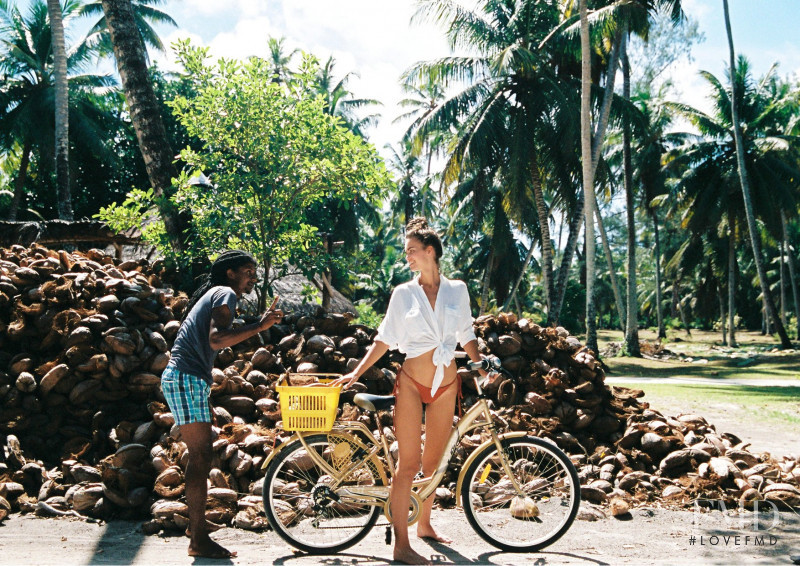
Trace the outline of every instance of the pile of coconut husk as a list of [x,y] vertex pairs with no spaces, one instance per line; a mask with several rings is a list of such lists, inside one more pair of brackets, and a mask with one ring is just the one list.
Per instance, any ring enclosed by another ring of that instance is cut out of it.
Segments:
[[[143,260],[120,262],[98,250],[71,252],[17,246],[0,250],[0,521],[10,512],[145,518],[148,532],[187,526],[187,509],[183,498],[187,451],[160,389],[160,373],[166,365],[188,299],[164,285],[161,265]],[[501,426],[550,438],[570,454],[579,471],[585,498],[617,512],[640,501],[684,504],[699,497],[739,501],[765,499],[791,505],[800,505],[800,465],[797,460],[750,453],[734,435],[719,433],[698,416],[667,417],[649,408],[640,391],[607,386],[597,358],[563,328],[544,328],[510,313],[477,318],[474,326],[482,353],[498,355],[507,369],[520,377],[519,386],[506,378],[487,388]],[[364,355],[376,332],[353,322],[353,315],[329,314],[320,309],[310,314],[297,313],[250,340],[219,352],[213,373],[212,404],[216,421],[208,515],[212,523],[255,529],[265,528],[261,496],[264,458],[291,434],[283,430],[276,386],[289,373],[295,385],[315,380],[314,373],[346,373]],[[351,403],[356,392],[391,393],[403,357],[391,351],[340,399],[340,417],[376,425]],[[480,429],[460,442],[436,499],[441,505],[452,504],[454,483],[465,459],[487,436]],[[465,408],[476,400],[471,372],[462,367]],[[379,414],[382,427],[392,426],[392,413]]]

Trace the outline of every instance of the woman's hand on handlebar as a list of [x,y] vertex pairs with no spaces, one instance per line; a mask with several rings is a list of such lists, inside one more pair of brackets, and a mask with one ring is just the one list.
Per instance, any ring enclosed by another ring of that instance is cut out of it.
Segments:
[[333,381],[328,385],[333,386],[341,386],[343,390],[348,388],[354,383],[358,381],[359,377],[355,371],[353,371]]

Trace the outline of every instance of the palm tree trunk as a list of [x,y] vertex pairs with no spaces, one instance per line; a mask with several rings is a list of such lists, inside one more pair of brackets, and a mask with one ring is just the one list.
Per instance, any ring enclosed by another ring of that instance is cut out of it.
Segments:
[[553,286],[553,252],[549,226],[549,215],[546,203],[544,199],[537,157],[534,152],[532,159],[532,177],[531,177],[534,199],[540,228],[542,255],[542,273],[544,281],[545,300],[548,314],[548,318],[552,309],[553,297],[554,293]]
[[65,220],[73,220],[73,214],[70,189],[69,169],[69,97],[67,75],[67,59],[61,6],[59,0],[47,0],[47,4],[52,40],[51,40],[54,64],[55,110],[55,164],[57,191],[57,208],[59,218]]
[[27,138],[24,142],[22,155],[20,161],[19,170],[15,180],[14,189],[14,193],[10,207],[7,216],[7,220],[14,221],[16,220],[21,203],[25,184],[27,177],[27,172],[29,167],[32,148],[32,144]]
[[728,284],[728,309],[730,338],[729,343],[730,347],[734,348],[738,346],[735,336],[735,315],[736,311],[735,304],[736,274],[736,219],[729,210],[729,224],[730,228],[729,241]]
[[572,216],[570,220],[568,238],[559,268],[557,281],[555,287],[555,297],[552,311],[548,313],[547,325],[554,325],[558,323],[567,285],[573,257],[577,248],[580,230],[583,223],[584,205],[584,199],[583,190],[578,190],[577,195]]
[[524,260],[520,274],[517,278],[509,296],[506,300],[502,308],[503,311],[507,311],[512,301],[516,300],[516,294],[522,279],[532,258],[535,247],[532,241],[531,244]]
[[649,210],[653,223],[654,231],[654,244],[655,266],[656,300],[656,307],[658,330],[658,339],[666,339],[666,335],[663,318],[662,305],[662,290],[661,277],[660,254],[660,241],[658,221],[655,209],[651,207]]
[[720,317],[722,340],[722,345],[727,346],[726,318],[725,307],[725,300],[724,293],[721,281],[718,281],[717,287],[720,312]]
[[586,246],[586,344],[591,351],[598,352],[595,305],[594,296],[595,270],[595,261],[594,208],[593,187],[590,88],[591,84],[590,63],[590,43],[588,19],[587,0],[580,0],[581,73],[581,146],[583,177],[584,209],[584,231]]
[[611,105],[613,98],[614,88],[617,68],[618,66],[623,37],[622,29],[619,29],[615,35],[606,75],[606,81],[604,89],[603,105],[600,112],[600,116],[594,134],[592,142],[592,176],[594,177],[601,152],[606,131],[610,115]]
[[783,325],[786,326],[786,288],[785,265],[785,240],[782,239],[779,246],[780,256],[779,266],[780,272],[780,318]]
[[487,266],[485,271],[481,295],[479,315],[485,314],[488,301],[488,294],[493,261],[494,261],[494,251],[493,248],[490,252],[487,262]]
[[691,329],[687,319],[685,310],[683,306],[684,300],[679,300],[677,304],[677,308],[681,319],[681,321],[688,336],[691,336]]
[[787,259],[792,290],[793,301],[797,327],[796,337],[800,340],[800,304],[797,279],[793,255],[791,246],[789,242],[787,223],[785,212],[781,209],[782,230],[788,258]]
[[185,248],[182,233],[185,226],[181,224],[176,207],[166,199],[172,189],[172,179],[176,173],[173,163],[174,155],[161,118],[160,109],[149,78],[144,44],[134,18],[130,0],[101,0],[127,102],[140,149],[166,231],[174,251],[180,254]]
[[[636,233],[632,170],[631,145],[631,130],[628,118],[624,116],[623,121],[623,154],[624,188],[626,197],[627,229],[627,319],[625,326],[626,351],[629,356],[641,357],[639,344],[638,327],[637,281],[636,274]],[[621,56],[623,80],[623,97],[626,101],[630,101],[630,65],[627,50],[628,26],[627,19],[624,26],[621,50]]]
[[[570,221],[569,234],[560,265],[555,286],[555,292],[552,311],[548,313],[547,325],[556,324],[559,320],[569,273],[577,246],[579,234],[583,223],[584,211],[584,204],[583,193],[579,191],[579,197],[576,203],[575,211]],[[594,177],[610,115],[617,67],[618,67],[620,45],[622,34],[619,30],[615,36],[607,71],[603,102],[598,122],[592,140],[592,180]],[[602,225],[602,218],[598,216],[598,225]]]
[[778,316],[770,291],[763,259],[761,255],[761,243],[757,228],[751,195],[749,178],[745,162],[745,151],[739,118],[738,103],[736,89],[736,80],[735,55],[729,16],[728,1],[723,0],[724,15],[729,47],[730,71],[732,92],[731,101],[731,110],[739,176],[743,194],[743,198],[752,248],[767,315],[772,322],[779,336],[782,348],[788,349],[792,346],[785,329]]
[[626,322],[624,305],[612,255],[612,253],[606,231],[595,198],[595,216],[600,234],[602,244],[606,258],[613,292],[621,329],[625,334]]

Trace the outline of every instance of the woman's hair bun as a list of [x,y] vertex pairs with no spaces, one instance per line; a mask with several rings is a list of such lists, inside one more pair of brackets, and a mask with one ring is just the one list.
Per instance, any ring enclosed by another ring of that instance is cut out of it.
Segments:
[[406,227],[406,231],[409,232],[420,231],[429,229],[429,225],[427,221],[424,217],[415,217],[408,221]]

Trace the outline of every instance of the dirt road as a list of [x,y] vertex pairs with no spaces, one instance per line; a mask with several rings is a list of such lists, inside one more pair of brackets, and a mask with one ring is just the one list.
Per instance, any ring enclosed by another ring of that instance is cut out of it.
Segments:
[[[800,517],[791,513],[762,513],[759,517],[759,530],[753,530],[753,515],[749,512],[738,518],[727,517],[720,512],[701,513],[639,507],[626,522],[611,518],[594,521],[578,520],[563,538],[543,552],[528,554],[503,553],[484,543],[469,527],[461,512],[456,510],[435,511],[434,520],[443,533],[458,541],[450,546],[415,541],[417,549],[436,563],[540,565],[697,564],[791,564],[790,555],[800,553]],[[235,529],[225,529],[214,534],[214,538],[240,554],[233,561],[193,559],[185,555],[188,538],[177,536],[144,536],[137,523],[121,521],[100,525],[69,518],[49,519],[15,515],[0,526],[0,565],[73,565],[84,564],[184,565],[221,564],[254,565],[275,564],[304,566],[317,564],[366,566],[391,563],[392,551],[384,542],[385,527],[377,527],[366,539],[346,553],[316,557],[295,553],[272,532],[259,534]]]

